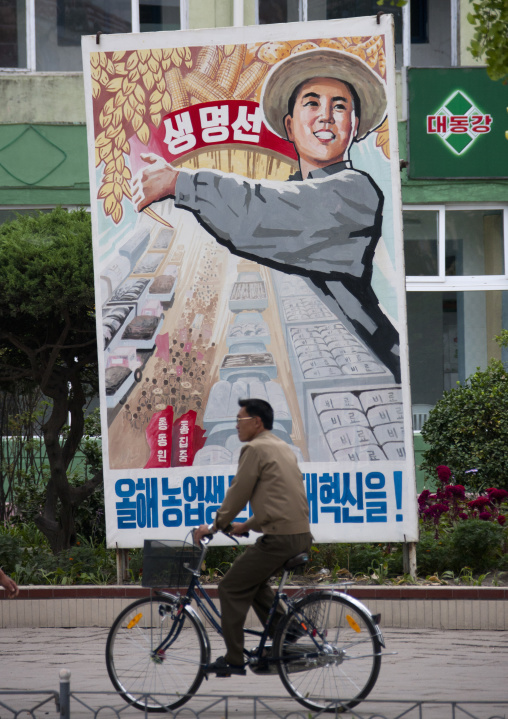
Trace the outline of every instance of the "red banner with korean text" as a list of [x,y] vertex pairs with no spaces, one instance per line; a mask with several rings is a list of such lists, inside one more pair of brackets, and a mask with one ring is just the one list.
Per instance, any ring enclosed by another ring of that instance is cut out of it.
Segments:
[[205,445],[205,431],[196,424],[196,412],[191,409],[173,423],[173,407],[169,406],[154,415],[146,430],[147,442],[150,448],[150,458],[144,468],[163,468],[183,466],[191,466],[196,452]]
[[263,122],[261,110],[258,103],[253,101],[228,100],[219,102],[210,102],[194,105],[183,110],[170,113],[164,117],[156,133],[158,145],[163,151],[164,156],[171,162],[190,152],[217,145],[252,145],[274,151],[294,160],[297,159],[293,144],[279,137],[269,130]]

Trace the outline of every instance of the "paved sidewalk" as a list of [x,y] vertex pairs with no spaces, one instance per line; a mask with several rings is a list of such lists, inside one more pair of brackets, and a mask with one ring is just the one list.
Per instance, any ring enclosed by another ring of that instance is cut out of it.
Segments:
[[[390,629],[385,631],[386,649],[379,678],[370,698],[379,700],[398,699],[478,701],[507,701],[508,631],[455,631]],[[112,688],[106,671],[104,653],[107,630],[102,628],[46,629],[0,629],[0,689],[59,690],[59,670],[65,667],[71,671],[71,691],[111,692]],[[221,696],[226,694],[248,696],[252,695],[278,697],[269,704],[283,716],[308,716],[308,712],[287,695],[278,676],[260,677],[248,672],[246,677],[223,679],[212,678],[202,684],[199,694]],[[142,713],[128,707],[116,697],[104,694],[99,697],[82,697],[94,707],[108,705],[124,709],[122,715],[141,718]],[[229,715],[244,718],[252,716],[252,703],[243,707],[240,700],[229,704]],[[72,718],[94,719],[92,714],[73,702]],[[0,701],[19,709],[28,706],[20,697],[8,698],[0,696]],[[197,710],[209,704],[210,700],[198,696],[185,706]],[[220,719],[225,713],[223,704],[206,713],[206,719]],[[212,635],[212,657],[224,651],[220,638]],[[45,706],[40,716],[55,716],[54,704]],[[432,716],[438,719],[451,715],[438,707]],[[258,707],[257,719],[277,716],[272,712],[261,712]],[[388,716],[384,704],[377,706],[379,714]],[[508,716],[508,706],[497,715]],[[492,716],[498,712],[491,711],[480,716]],[[3,709],[0,713],[3,718],[9,716]]]

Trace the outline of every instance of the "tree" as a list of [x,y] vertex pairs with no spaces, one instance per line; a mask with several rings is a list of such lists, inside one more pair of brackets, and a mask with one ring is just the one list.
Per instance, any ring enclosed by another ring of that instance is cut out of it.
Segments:
[[[485,372],[479,369],[462,384],[444,394],[431,411],[422,429],[422,437],[430,446],[423,454],[424,459],[421,466],[430,476],[434,476],[437,465],[447,465],[454,476],[454,482],[478,491],[490,487],[508,489],[508,465],[506,458],[508,443],[508,372],[500,361],[492,359]],[[504,331],[497,341],[503,346],[507,339]]]
[[468,49],[475,58],[486,61],[488,76],[493,80],[502,80],[505,85],[508,81],[508,45],[506,41],[508,30],[508,3],[504,0],[475,0],[472,4],[472,12],[468,13],[467,19],[475,28],[474,36]]
[[102,470],[98,470],[92,478],[79,486],[72,486],[66,473],[84,434],[84,409],[88,398],[97,394],[97,353],[90,215],[85,211],[67,212],[60,207],[51,212],[22,217],[0,226],[0,388],[11,389],[25,382],[39,389],[51,405],[41,426],[50,470],[43,506],[35,520],[55,553],[70,546],[75,540],[74,510],[102,483]]

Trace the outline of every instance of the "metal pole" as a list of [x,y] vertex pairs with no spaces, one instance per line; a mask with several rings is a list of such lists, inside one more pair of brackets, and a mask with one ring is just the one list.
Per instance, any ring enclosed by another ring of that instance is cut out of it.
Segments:
[[69,669],[64,668],[59,671],[60,683],[60,692],[59,696],[60,704],[60,715],[61,719],[70,719],[70,679],[71,673]]
[[402,544],[403,552],[403,570],[404,574],[409,574],[412,579],[416,580],[417,572],[416,549],[416,543],[412,542],[408,542]]
[[128,570],[128,548],[121,548],[117,547],[116,550],[117,585],[123,585],[129,579]]

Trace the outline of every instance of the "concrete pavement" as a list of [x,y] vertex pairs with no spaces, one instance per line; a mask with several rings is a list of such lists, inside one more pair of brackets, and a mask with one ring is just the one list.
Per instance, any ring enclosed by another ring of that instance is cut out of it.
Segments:
[[[379,678],[369,698],[375,700],[443,700],[505,702],[504,708],[475,710],[474,717],[508,717],[508,631],[458,631],[385,629],[386,650]],[[0,629],[0,690],[59,690],[59,670],[65,667],[71,671],[71,692],[102,692],[102,695],[82,695],[83,700],[92,707],[112,705],[129,717],[142,717],[141,712],[131,709],[115,696],[107,695],[112,689],[106,670],[104,657],[107,629],[93,628],[61,629]],[[276,716],[309,717],[308,711],[289,698],[277,675],[260,678],[249,671],[246,677],[223,679],[212,678],[202,684],[199,695],[185,706],[199,712],[212,701],[205,694],[217,697],[227,694],[246,697],[254,695],[277,697],[269,702],[270,710],[257,706],[257,719]],[[205,713],[206,719],[234,716],[245,718],[253,716],[252,702],[232,699],[227,706],[220,704]],[[376,716],[400,716],[403,709],[378,702],[374,705],[366,703],[361,706],[361,717],[376,711]],[[1,707],[6,704],[18,711],[28,706],[27,696],[0,696],[0,717],[9,716]],[[73,700],[71,716],[75,719],[93,718],[93,713]],[[438,706],[422,716],[442,719],[452,716],[448,708]],[[211,635],[213,657],[223,653],[223,645],[219,637]],[[35,716],[57,716],[53,705],[47,704]],[[193,713],[180,712],[180,716],[191,717]],[[421,716],[409,712],[407,718]]]

